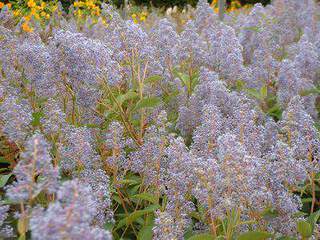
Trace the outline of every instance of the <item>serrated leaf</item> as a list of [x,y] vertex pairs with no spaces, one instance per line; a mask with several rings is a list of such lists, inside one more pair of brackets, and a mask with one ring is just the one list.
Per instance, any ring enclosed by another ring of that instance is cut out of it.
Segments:
[[0,188],[3,188],[5,186],[9,179],[12,175],[12,173],[5,175],[3,175],[1,176],[0,181]]
[[152,194],[148,193],[140,193],[142,194],[137,194],[131,197],[134,198],[135,198],[148,201],[152,203],[157,204],[158,200],[156,196]]
[[311,224],[305,221],[299,221],[297,224],[297,230],[300,234],[302,237],[307,238],[311,237],[312,235],[312,228]]
[[238,238],[238,240],[264,240],[269,238],[273,235],[267,232],[251,231],[253,232],[248,232],[241,234]]
[[144,226],[139,232],[137,238],[139,240],[152,240],[153,234],[153,230],[152,232],[153,226],[154,225],[150,225],[148,226]]
[[139,100],[135,107],[134,106],[134,110],[138,110],[144,108],[151,108],[155,107],[161,103],[161,102],[160,98],[156,97],[149,97],[151,98],[146,98]]
[[214,238],[211,234],[205,233],[201,234],[194,235],[191,237],[187,239],[189,240],[214,240]]

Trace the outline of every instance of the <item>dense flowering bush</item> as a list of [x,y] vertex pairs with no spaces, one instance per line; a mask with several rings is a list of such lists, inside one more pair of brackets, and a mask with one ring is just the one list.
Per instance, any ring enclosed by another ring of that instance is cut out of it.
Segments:
[[320,165],[319,113],[320,73],[320,6],[312,0],[275,0],[267,8],[257,3],[250,11],[229,12],[221,22],[213,8],[204,0],[200,1],[196,9],[190,8],[180,15],[168,14],[164,17],[154,12],[131,16],[126,21],[112,5],[103,4],[99,8],[94,1],[76,1],[68,14],[61,7],[49,8],[40,1],[30,0],[27,4],[27,14],[33,12],[28,19],[24,13],[20,17],[7,5],[2,7],[0,15],[0,214],[0,238],[39,239],[155,239],[163,240],[202,239],[319,239],[320,195],[319,191]]

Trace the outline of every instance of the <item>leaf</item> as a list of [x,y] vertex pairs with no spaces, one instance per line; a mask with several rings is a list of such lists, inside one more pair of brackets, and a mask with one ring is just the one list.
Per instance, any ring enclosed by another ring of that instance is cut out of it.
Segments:
[[153,226],[154,225],[150,225],[148,226],[144,226],[139,232],[137,238],[137,240],[152,240],[153,234],[153,230],[152,232]]
[[261,86],[260,93],[260,95],[262,98],[263,99],[267,97],[268,91],[267,87],[265,84],[262,88]]
[[266,208],[268,209],[265,209],[262,213],[263,218],[267,219],[271,219],[276,217],[278,216],[278,212],[274,209],[270,208]]
[[299,221],[297,224],[297,230],[300,234],[302,237],[307,238],[311,237],[312,235],[312,228],[311,224],[305,221]]
[[132,213],[126,218],[127,224],[131,224],[133,222],[139,217],[148,213],[152,213],[161,207],[158,205],[151,205],[146,208],[142,210],[138,210]]
[[33,113],[32,114],[33,119],[32,122],[32,126],[39,126],[40,124],[41,119],[44,115],[44,113],[42,112],[35,112]]
[[162,76],[160,75],[155,75],[151,76],[145,79],[145,82],[148,83],[158,82],[158,81],[162,80]]
[[187,239],[189,240],[214,240],[214,238],[211,234],[205,233],[201,234],[194,235],[191,237]]
[[122,105],[125,101],[137,98],[138,96],[138,94],[136,92],[132,91],[128,91],[127,93],[117,96],[117,100],[120,105]]
[[238,240],[264,240],[269,238],[273,235],[267,232],[251,231],[253,232],[248,232],[241,234],[238,238]]
[[236,89],[240,91],[241,90],[245,87],[246,83],[245,82],[241,80],[237,80],[236,83]]
[[0,163],[10,163],[10,161],[5,158],[1,156],[0,159]]
[[148,98],[145,98],[141,100],[140,99],[134,108],[134,110],[138,110],[144,108],[151,108],[155,107],[160,104],[161,101],[160,98],[156,97],[152,97]]
[[1,176],[0,181],[0,188],[3,188],[5,186],[9,179],[12,175],[12,173],[5,175],[3,175]]
[[308,218],[308,220],[307,220],[310,225],[311,223],[312,229],[312,233],[313,231],[315,226],[320,216],[320,210],[317,211],[311,214],[310,215]]
[[139,199],[148,201],[154,204],[157,204],[158,202],[158,200],[156,196],[152,194],[148,193],[140,193],[142,194],[137,194],[131,197],[133,198],[137,198]]
[[104,228],[105,230],[112,231],[113,227],[114,227],[114,223],[110,222],[106,222],[108,223],[105,223]]
[[141,183],[137,181],[132,179],[124,179],[119,181],[118,180],[118,184],[122,184],[120,185],[124,184],[133,185]]
[[246,27],[243,29],[248,30],[256,32],[260,32],[261,31],[259,27],[257,26],[254,26],[250,27]]
[[253,88],[250,88],[246,89],[247,93],[253,97],[258,98],[256,99],[261,99],[260,93],[255,89]]
[[320,90],[317,88],[310,88],[312,89],[308,89],[301,92],[300,93],[301,96],[306,96],[314,94],[318,95],[316,94],[320,94]]
[[146,208],[142,210],[138,210],[130,214],[130,215],[123,219],[121,219],[117,225],[116,230],[120,228],[125,225],[128,225],[132,223],[137,219],[142,216],[149,213],[153,213],[155,211],[160,208],[160,205],[151,205]]

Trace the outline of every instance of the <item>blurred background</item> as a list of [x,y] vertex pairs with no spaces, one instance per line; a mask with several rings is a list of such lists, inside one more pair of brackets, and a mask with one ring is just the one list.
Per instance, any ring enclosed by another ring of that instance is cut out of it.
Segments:
[[[153,6],[159,8],[167,8],[175,6],[182,7],[183,7],[189,4],[190,5],[194,6],[197,4],[198,0],[128,0],[130,4],[136,5]],[[252,4],[259,3],[259,2],[265,5],[271,2],[269,1],[271,0],[227,0],[227,4],[229,4],[229,5],[233,2],[238,2],[243,5],[248,4]],[[62,4],[63,3],[64,7],[67,7],[74,3],[76,1],[70,0],[61,0]],[[124,0],[113,0],[111,1],[107,1],[113,3],[119,7],[120,7],[124,4]],[[207,2],[211,3],[216,0],[210,0]]]

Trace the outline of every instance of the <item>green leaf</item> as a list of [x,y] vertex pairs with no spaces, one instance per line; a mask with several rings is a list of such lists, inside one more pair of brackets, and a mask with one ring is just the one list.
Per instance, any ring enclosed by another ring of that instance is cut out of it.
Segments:
[[0,188],[3,188],[5,186],[9,179],[12,175],[12,173],[5,175],[3,175],[1,176],[0,181]]
[[118,181],[118,184],[124,184],[133,185],[138,184],[141,182],[131,179],[125,179]]
[[156,211],[156,210],[160,208],[160,205],[151,205],[146,208],[142,210],[139,210],[135,211],[125,218],[120,220],[116,228],[116,230],[120,228],[125,225],[129,225],[130,224],[137,220],[138,218],[146,214],[152,213]]
[[277,238],[277,240],[298,240],[295,238],[286,236],[282,236],[282,237]]
[[189,240],[214,240],[214,238],[211,234],[205,233],[201,234],[194,235],[191,237],[187,239]]
[[265,209],[262,213],[263,218],[267,219],[271,219],[276,217],[278,216],[278,212],[274,209],[270,208],[266,208],[268,209]]
[[300,234],[302,237],[307,238],[311,237],[312,235],[312,228],[311,224],[305,221],[299,221],[297,224],[297,230]]
[[140,193],[142,194],[137,194],[131,197],[134,198],[135,198],[148,201],[152,203],[157,204],[158,202],[158,200],[156,196],[152,194],[148,193]]
[[254,26],[250,27],[246,27],[243,29],[248,30],[256,32],[260,32],[261,31],[259,27],[257,26]]
[[41,119],[44,115],[44,113],[42,112],[35,112],[33,113],[32,114],[33,119],[32,122],[32,126],[39,126],[40,124]]
[[151,76],[145,79],[145,82],[148,83],[152,83],[157,82],[161,80],[162,80],[162,76],[160,75],[154,75],[152,76]]
[[114,223],[110,222],[108,222],[104,224],[104,229],[109,231],[113,231],[112,230],[114,226]]
[[248,88],[247,90],[246,88],[247,93],[253,97],[254,97],[261,100],[261,95],[260,94],[256,89],[252,88]]
[[129,224],[133,222],[138,218],[141,216],[146,215],[144,214],[152,213],[161,207],[158,205],[151,205],[146,208],[142,210],[138,210],[132,213],[126,218],[127,224]]
[[273,235],[267,232],[251,231],[253,232],[248,232],[241,234],[238,238],[238,240],[264,240],[269,238]]
[[309,222],[307,223],[310,223],[312,227],[312,233],[313,231],[315,226],[320,216],[320,210],[317,211],[313,213],[309,215],[311,216],[309,216],[307,221]]
[[267,87],[265,84],[262,88],[261,86],[260,93],[260,95],[262,98],[263,99],[267,97],[268,91]]
[[155,107],[161,103],[161,102],[160,98],[156,97],[152,97],[148,98],[145,98],[141,100],[140,99],[134,108],[134,110],[138,110],[144,108],[151,108]]
[[122,105],[125,101],[137,98],[138,96],[138,94],[136,92],[132,91],[128,91],[127,93],[117,96],[117,100],[120,105]]
[[308,89],[301,92],[300,93],[301,96],[306,96],[314,94],[318,95],[319,93],[320,95],[320,90],[317,88],[311,88],[313,89]]
[[9,161],[3,157],[1,155],[0,159],[0,163],[10,163],[10,161]]
[[139,240],[152,240],[153,234],[153,230],[152,232],[153,225],[148,225],[150,226],[144,226],[139,232],[137,238]]
[[237,80],[236,83],[236,89],[240,91],[241,90],[245,87],[246,83],[245,82],[241,80]]

